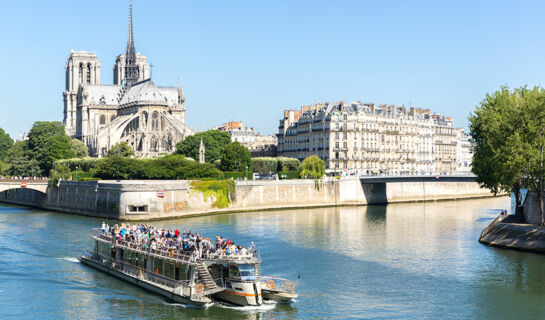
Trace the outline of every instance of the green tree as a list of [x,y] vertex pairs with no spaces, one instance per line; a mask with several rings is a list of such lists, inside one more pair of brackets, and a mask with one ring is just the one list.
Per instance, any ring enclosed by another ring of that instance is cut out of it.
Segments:
[[104,179],[130,179],[141,178],[142,174],[141,162],[131,158],[117,155],[113,155],[102,159],[96,168],[94,174],[98,177]]
[[237,141],[227,144],[224,150],[221,157],[221,169],[224,171],[234,171],[241,172],[251,170],[251,157],[248,149],[241,144]]
[[29,159],[25,157],[19,157],[12,159],[9,169],[7,169],[7,174],[13,176],[36,176],[41,174],[41,170],[38,161],[35,159]]
[[321,179],[325,173],[325,166],[324,161],[315,155],[313,155],[303,160],[302,165],[302,170],[300,174],[302,178],[307,178],[311,177],[315,179]]
[[28,135],[28,142],[25,149],[25,154],[28,159],[36,159],[39,163],[42,175],[49,174],[52,165],[55,160],[70,158],[75,156],[75,154],[70,143],[71,139],[65,133],[64,125],[60,122],[55,122],[39,121],[34,123],[34,124]]
[[75,158],[75,153],[71,145],[71,140],[68,136],[63,134],[50,137],[45,143],[41,151],[38,155],[38,160],[43,173],[47,173],[51,170],[53,163],[57,160]]
[[112,147],[108,152],[108,157],[113,156],[130,157],[134,156],[134,152],[132,148],[126,141],[122,141]]
[[89,155],[87,146],[81,140],[77,139],[72,139],[70,143],[75,153],[77,158],[81,158],[88,157]]
[[231,141],[231,137],[228,133],[217,130],[209,130],[204,132],[200,132],[187,137],[182,141],[178,142],[176,146],[176,154],[180,154],[190,158],[198,160],[199,158],[199,152],[201,137],[205,147],[205,161],[213,164],[215,161],[221,159],[222,152]]
[[5,162],[0,160],[0,175],[4,175],[7,174],[8,168],[9,170],[9,165]]
[[521,188],[526,187],[537,193],[540,200],[540,209],[542,224],[545,224],[544,205],[543,200],[545,171],[543,167],[543,149],[545,145],[545,91],[537,87],[530,89],[523,87],[512,91],[507,87],[503,87],[499,90],[486,96],[470,117],[470,132],[475,146],[472,164],[472,170],[481,186],[489,188],[495,193],[500,191],[514,192],[518,215],[521,202]]
[[4,159],[8,164],[12,162],[14,158],[27,157],[28,159],[28,154],[29,154],[27,146],[29,141],[23,140],[19,141],[18,141],[8,150],[7,151]]
[[47,141],[54,136],[66,136],[64,126],[61,122],[56,122],[38,121],[33,124],[33,126],[28,135],[28,149],[37,154],[41,152],[45,146]]
[[4,159],[8,150],[13,146],[13,141],[9,135],[1,128],[0,129],[0,160]]

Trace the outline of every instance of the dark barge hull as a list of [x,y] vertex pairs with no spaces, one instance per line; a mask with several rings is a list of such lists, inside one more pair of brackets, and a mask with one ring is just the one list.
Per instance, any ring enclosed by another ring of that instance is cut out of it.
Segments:
[[142,279],[136,278],[100,264],[84,256],[80,258],[81,263],[116,277],[130,283],[134,285],[145,289],[152,292],[160,295],[172,301],[184,304],[203,305],[211,302],[211,299],[206,298],[201,301],[197,301],[191,300],[179,294],[173,292],[173,289],[167,288],[163,288],[159,285]]

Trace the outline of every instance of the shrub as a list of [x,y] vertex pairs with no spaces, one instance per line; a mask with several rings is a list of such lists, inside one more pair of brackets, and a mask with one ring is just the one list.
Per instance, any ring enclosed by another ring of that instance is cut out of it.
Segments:
[[191,187],[195,190],[197,190],[201,192],[205,201],[209,199],[212,196],[214,196],[215,200],[212,206],[218,208],[223,208],[228,207],[231,203],[231,193],[234,192],[235,183],[231,180],[225,180],[221,181],[215,180],[210,180],[208,181],[191,181]]
[[277,158],[271,157],[258,157],[250,159],[252,160],[252,167],[253,172],[264,174],[268,174],[271,173],[273,174],[277,172],[277,168],[278,166],[277,162]]
[[59,160],[55,161],[55,165],[66,165],[71,169],[75,170],[76,166],[79,170],[88,172],[95,168],[99,164],[102,159],[96,158],[85,157],[83,158],[75,158]]
[[236,180],[240,178],[241,179],[247,178],[245,179],[252,180],[253,178],[253,173],[250,171],[246,172],[226,171],[224,172],[222,172],[221,175],[222,179],[232,179]]
[[285,157],[277,157],[277,171],[299,171],[301,163],[298,159]]
[[179,155],[168,155],[154,159],[134,159],[115,156],[102,159],[102,160],[95,170],[95,176],[104,179],[184,179],[207,178],[216,178],[220,177],[220,171],[215,168],[214,165],[207,163],[201,164],[197,162],[188,160],[184,157]]
[[298,179],[299,177],[299,172],[295,170],[290,170],[292,171],[282,171],[278,172],[279,179],[283,180],[286,179]]

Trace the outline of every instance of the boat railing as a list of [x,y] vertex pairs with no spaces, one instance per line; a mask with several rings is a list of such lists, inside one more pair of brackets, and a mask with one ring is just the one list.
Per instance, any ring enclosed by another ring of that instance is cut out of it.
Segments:
[[255,263],[261,261],[260,252],[258,249],[253,252],[250,252],[245,255],[237,254],[230,254],[228,255],[223,252],[208,253],[204,253],[202,258],[193,257],[189,254],[186,254],[174,249],[169,250],[165,249],[152,248],[146,245],[132,241],[130,241],[115,239],[110,233],[104,232],[99,228],[94,228],[90,236],[116,245],[125,247],[146,254],[154,254],[154,255],[169,259],[176,260],[176,262],[190,263],[194,263],[199,260],[205,259],[206,260],[219,260],[237,263]]
[[127,263],[122,261],[117,261],[111,258],[100,255],[94,252],[87,252],[87,258],[94,260],[102,265],[123,273],[132,276],[141,280],[145,280],[159,285],[173,289],[179,289],[183,295],[190,296],[193,289],[188,280],[175,280],[139,267]]
[[247,253],[246,255],[236,254],[230,254],[228,255],[222,252],[209,254],[208,256],[205,256],[206,259],[211,260],[219,260],[237,263],[241,264],[242,263],[255,263],[261,261],[260,253],[257,249],[254,253]]
[[264,283],[267,290],[281,292],[286,292],[295,293],[296,282],[292,281],[282,278],[270,276],[266,276],[262,275],[260,279],[261,282]]

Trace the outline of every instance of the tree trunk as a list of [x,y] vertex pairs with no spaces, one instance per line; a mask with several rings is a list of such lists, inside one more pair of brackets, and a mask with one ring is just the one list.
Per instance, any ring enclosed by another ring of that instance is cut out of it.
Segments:
[[543,179],[543,145],[541,145],[541,160],[540,164],[539,181],[539,214],[541,218],[541,225],[545,227],[545,208],[543,208],[543,190],[545,182]]
[[543,190],[540,190],[539,195],[540,207],[541,225],[544,226],[545,226],[545,222],[544,211],[545,211],[543,197],[544,193]]

